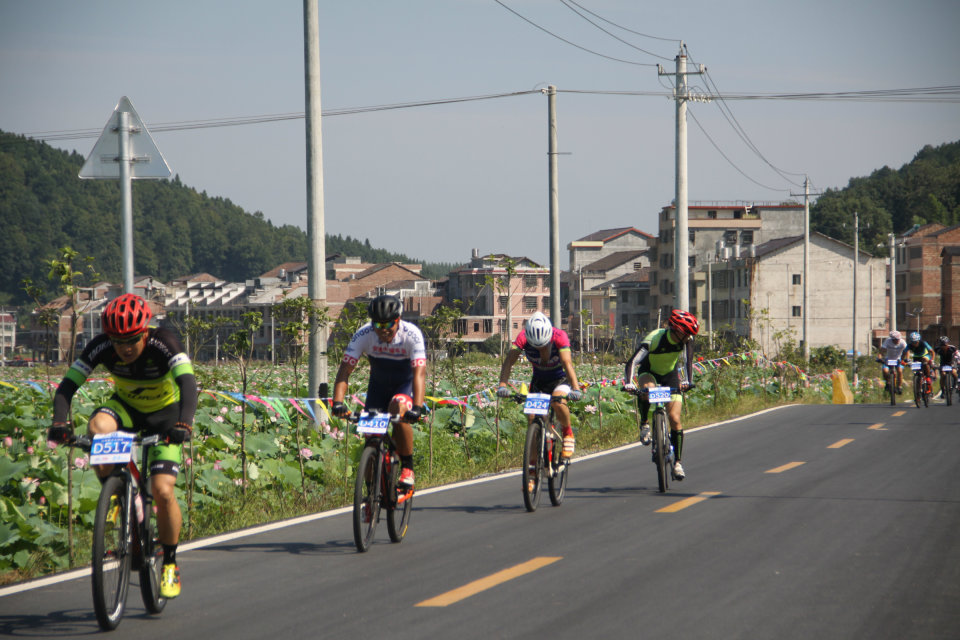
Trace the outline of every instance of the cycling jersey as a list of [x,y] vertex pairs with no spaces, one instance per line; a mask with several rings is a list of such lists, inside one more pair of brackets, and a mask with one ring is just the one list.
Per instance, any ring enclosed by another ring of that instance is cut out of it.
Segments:
[[368,386],[366,408],[386,410],[392,397],[397,394],[412,395],[414,367],[426,366],[426,355],[423,335],[417,326],[401,319],[396,333],[390,342],[381,342],[370,322],[366,324],[355,333],[346,349],[342,362],[352,367],[356,365],[361,357],[367,355],[371,370]]
[[682,367],[687,381],[692,380],[692,343],[678,344],[673,342],[671,332],[667,327],[649,332],[643,339],[639,347],[626,364],[624,376],[625,383],[630,384],[638,373],[644,373],[648,371],[658,377],[665,376]]
[[138,413],[153,414],[175,404],[179,405],[178,417],[172,421],[192,424],[198,401],[196,380],[191,362],[175,334],[164,328],[149,329],[143,353],[129,365],[120,358],[106,334],[100,334],[89,343],[67,372],[54,397],[54,422],[67,422],[72,396],[100,364],[110,372],[115,385],[115,397]]
[[912,355],[914,361],[920,361],[926,358],[932,360],[934,353],[932,347],[922,339],[916,347],[908,345],[903,355],[904,361],[906,361],[908,355]]
[[948,344],[936,349],[935,353],[939,358],[939,362],[940,366],[948,365],[955,366],[960,360],[960,351],[956,346]]
[[899,341],[895,341],[888,337],[882,342],[880,349],[885,352],[885,360],[899,360],[907,346],[906,341],[901,338]]
[[543,361],[540,349],[527,343],[526,332],[520,332],[514,343],[514,347],[522,352],[533,367],[533,379],[541,381],[562,379],[566,374],[560,355],[562,351],[570,352],[570,344],[568,336],[564,330],[553,327],[553,333],[549,344],[550,348],[548,358]]

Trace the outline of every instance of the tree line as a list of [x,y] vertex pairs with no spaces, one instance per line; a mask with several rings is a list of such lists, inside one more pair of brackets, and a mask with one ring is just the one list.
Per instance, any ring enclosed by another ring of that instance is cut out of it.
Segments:
[[[85,159],[80,154],[56,149],[44,143],[0,130],[0,304],[17,305],[30,301],[21,283],[26,278],[54,293],[54,287],[47,277],[48,263],[61,247],[70,246],[82,256],[92,256],[103,280],[122,282],[120,188],[118,180],[80,180],[77,175]],[[170,180],[140,180],[133,190],[134,240],[134,272],[139,275],[151,275],[165,282],[187,275],[205,272],[225,280],[241,282],[253,278],[284,262],[306,261],[309,249],[306,232],[294,225],[276,226],[259,211],[249,213],[226,198],[213,197],[184,185],[177,176]],[[365,262],[420,262],[405,255],[371,247],[369,241],[327,235],[325,251],[359,257]],[[447,274],[452,264],[424,264],[424,276],[437,278]]]

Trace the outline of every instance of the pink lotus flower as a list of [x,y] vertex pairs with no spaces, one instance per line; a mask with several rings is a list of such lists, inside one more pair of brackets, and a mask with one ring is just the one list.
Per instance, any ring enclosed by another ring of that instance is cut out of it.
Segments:
[[86,467],[87,462],[85,457],[76,457],[74,461],[74,466],[78,469],[82,469]]
[[34,447],[32,446],[28,446],[27,449],[27,453],[32,455],[34,452]]
[[188,457],[185,461],[184,463],[185,467],[189,467],[192,466],[193,462],[192,458]]
[[3,439],[4,446],[9,447],[7,448],[12,447],[13,441],[12,437],[8,436]]
[[215,422],[222,423],[224,422],[224,418],[221,416],[215,416],[213,419]]
[[213,465],[214,470],[222,470],[221,460],[217,460],[216,462],[215,460],[214,467]]
[[220,412],[221,414],[225,414],[229,411],[228,407],[224,406],[222,408],[221,406]]
[[46,504],[46,500],[44,496],[40,496],[38,502],[41,506],[42,505]]
[[301,457],[307,459],[311,458],[313,454],[312,450],[306,447],[302,447],[304,448],[300,449],[300,453]]

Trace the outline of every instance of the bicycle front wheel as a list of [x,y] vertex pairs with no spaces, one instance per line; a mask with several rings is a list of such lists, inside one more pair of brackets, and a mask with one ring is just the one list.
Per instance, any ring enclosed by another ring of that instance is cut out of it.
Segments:
[[922,380],[920,376],[914,375],[914,399],[916,407],[918,408],[920,407],[922,392]]
[[943,379],[942,392],[945,397],[947,406],[952,405],[952,400],[954,381],[952,372],[944,375]]
[[890,398],[890,402],[891,406],[895,406],[896,402],[896,390],[895,385],[896,379],[896,375],[892,367],[890,367],[886,377],[887,386]]
[[105,630],[112,630],[117,627],[123,615],[130,578],[132,528],[132,511],[127,483],[123,477],[112,474],[102,486],[95,514],[92,550],[92,584],[95,613],[100,627]]
[[658,489],[660,493],[664,493],[667,489],[669,484],[669,471],[668,466],[670,462],[669,449],[670,446],[666,423],[666,417],[662,411],[656,411],[653,416],[653,422],[652,427],[653,435],[654,461],[656,465],[658,478]]
[[564,461],[562,457],[563,449],[563,439],[554,437],[549,440],[547,445],[550,449],[549,463],[552,468],[552,472],[549,476],[548,482],[549,494],[551,502],[554,506],[559,506],[563,502],[569,469],[570,465],[570,461]]
[[161,614],[167,602],[160,594],[160,586],[162,573],[163,557],[162,547],[156,535],[156,516],[153,512],[153,507],[147,508],[145,504],[145,520],[140,527],[141,543],[141,562],[139,571],[141,596],[146,610],[151,614]]
[[525,508],[530,512],[535,511],[539,502],[541,490],[541,478],[544,463],[543,456],[543,424],[536,418],[528,427],[524,449],[522,481],[523,485],[523,497]]
[[353,515],[353,528],[355,544],[359,552],[366,552],[371,545],[379,518],[381,503],[381,485],[379,457],[379,453],[374,446],[366,446],[361,455],[356,474]]
[[413,500],[413,492],[405,490],[401,494],[398,490],[398,481],[400,470],[399,460],[395,455],[391,467],[391,472],[387,487],[389,502],[387,506],[387,524],[389,536],[392,542],[397,543],[402,541],[408,528]]

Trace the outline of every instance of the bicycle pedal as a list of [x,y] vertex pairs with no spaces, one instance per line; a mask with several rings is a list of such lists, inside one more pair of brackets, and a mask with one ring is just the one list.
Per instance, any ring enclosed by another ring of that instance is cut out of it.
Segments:
[[397,505],[401,504],[405,502],[409,499],[413,497],[414,491],[413,489],[404,491],[398,490]]

